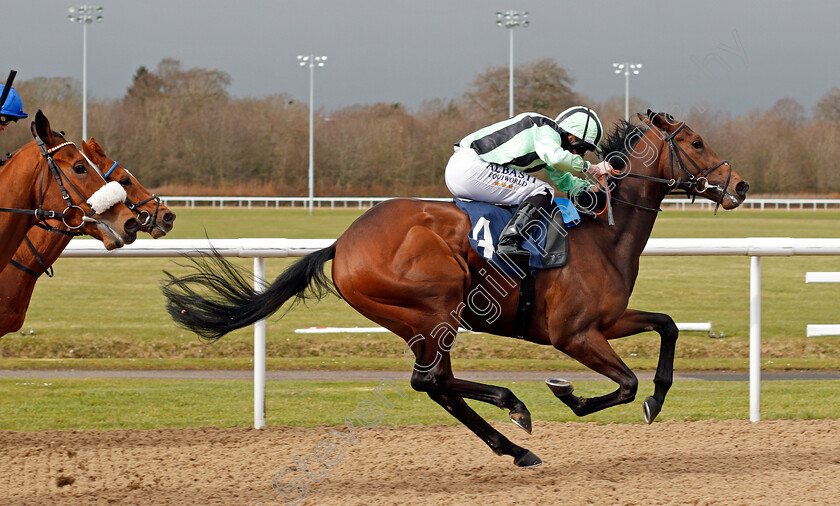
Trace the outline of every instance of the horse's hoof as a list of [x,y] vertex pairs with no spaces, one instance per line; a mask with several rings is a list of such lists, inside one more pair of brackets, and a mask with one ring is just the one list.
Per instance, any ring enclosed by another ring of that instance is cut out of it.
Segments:
[[560,398],[565,397],[573,393],[574,389],[570,382],[564,379],[558,378],[550,378],[545,380],[547,387],[553,392],[556,397]]
[[527,452],[518,457],[514,461],[515,465],[522,468],[530,468],[538,466],[543,463],[540,458],[530,451],[525,451]]
[[532,425],[530,413],[526,409],[525,411],[511,412],[509,416],[512,422],[530,434],[531,434],[532,430]]
[[661,410],[661,406],[657,400],[652,397],[647,397],[643,404],[643,409],[644,419],[647,424],[651,424],[659,414]]

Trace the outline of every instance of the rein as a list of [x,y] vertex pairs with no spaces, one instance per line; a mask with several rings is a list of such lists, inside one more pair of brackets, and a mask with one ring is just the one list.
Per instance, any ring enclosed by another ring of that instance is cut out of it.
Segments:
[[[717,188],[721,190],[720,198],[716,201],[715,214],[726,196],[725,190],[731,180],[732,168],[728,161],[724,160],[717,164],[705,170],[700,167],[685,151],[682,147],[676,144],[675,137],[687,125],[683,121],[676,130],[666,137],[669,150],[670,179],[660,178],[628,172],[626,176],[666,185],[670,188],[668,193],[678,190],[682,190],[693,199],[699,194],[710,188]],[[722,165],[726,165],[729,169],[724,187],[708,184],[707,176]],[[657,213],[663,211],[659,208],[649,208],[611,196],[606,184],[603,185],[607,194],[607,206],[609,207],[611,201],[619,202],[641,210]],[[683,161],[682,155],[697,169],[701,176],[696,176],[687,169]],[[682,176],[675,178],[675,171],[674,167],[675,161],[677,166],[688,176],[687,180],[682,181]]]
[[[49,277],[54,277],[54,272],[52,266],[46,266],[41,258],[38,254],[36,249],[29,238],[25,236],[26,243],[27,243],[36,260],[43,270],[43,274],[45,274]],[[34,277],[40,277],[41,273],[35,271],[12,259],[8,262],[13,266],[21,270]]]

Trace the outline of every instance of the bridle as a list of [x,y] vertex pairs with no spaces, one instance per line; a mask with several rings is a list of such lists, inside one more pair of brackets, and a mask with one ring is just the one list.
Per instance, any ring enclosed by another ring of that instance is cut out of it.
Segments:
[[[54,160],[52,155],[63,147],[71,145],[75,147],[74,143],[67,141],[48,149],[39,135],[32,133],[46,163],[39,178],[39,193],[37,209],[26,209],[0,208],[0,212],[7,212],[34,215],[39,222],[34,225],[50,232],[57,233],[72,237],[84,235],[87,223],[97,223],[96,219],[91,217],[96,213],[91,205],[88,214],[80,206],[73,203],[65,186],[65,182],[82,201],[87,200],[58,166]],[[43,209],[44,193],[44,178],[48,167],[57,183],[67,207],[61,212]],[[53,276],[52,266],[45,266],[29,238],[25,237],[26,242],[43,270],[49,277]],[[67,217],[77,209],[83,214],[79,225],[72,225],[67,222]],[[36,277],[41,275],[11,258],[9,263],[15,267]],[[60,219],[67,229],[56,228],[46,222],[50,219]]]
[[[37,209],[0,208],[0,212],[34,215],[39,222],[35,224],[48,231],[73,236],[84,235],[84,230],[89,222],[95,223],[98,221],[91,217],[96,213],[92,206],[86,214],[81,206],[74,204],[66,187],[65,183],[83,202],[87,200],[58,166],[54,160],[52,155],[63,147],[70,146],[76,147],[74,143],[66,141],[48,149],[44,142],[37,134],[33,133],[36,142],[46,162],[39,178],[39,188]],[[45,194],[44,181],[47,168],[51,172],[59,188],[66,207],[62,212],[44,209],[44,198]],[[72,225],[67,222],[69,216],[76,214],[76,210],[82,214],[80,225]],[[61,220],[68,230],[58,229],[48,224],[46,220]]]
[[[161,200],[159,196],[153,194],[152,196],[136,204],[132,202],[126,197],[124,202],[128,208],[134,212],[142,226],[154,227],[157,221]],[[52,266],[46,266],[29,238],[25,237],[28,246],[37,262],[41,267],[44,273],[49,277],[53,277],[53,270]],[[111,182],[110,175],[118,165],[118,162],[115,161],[108,171],[103,173],[99,167],[94,163],[82,152],[83,156],[88,162],[103,178],[107,182]],[[9,264],[35,277],[39,277],[41,274],[12,259]],[[156,202],[154,213],[144,210],[139,210],[137,208],[153,200]],[[83,235],[79,233],[57,229],[53,229],[53,231],[67,235]]]
[[[697,195],[711,188],[719,188],[721,197],[716,201],[715,214],[726,196],[726,189],[729,185],[732,173],[732,166],[727,160],[723,160],[715,165],[705,170],[700,167],[683,148],[675,142],[675,138],[686,125],[683,121],[674,131],[665,138],[669,151],[670,179],[660,178],[628,172],[624,177],[632,177],[667,185],[670,193],[676,190],[681,190],[694,201]],[[709,174],[723,165],[728,167],[726,182],[723,187],[709,184],[707,178]],[[656,213],[662,210],[658,208],[654,209],[630,202],[612,196],[607,201],[612,200],[643,210]],[[698,176],[690,172],[683,161],[683,156],[687,159],[700,175]],[[675,178],[675,165],[684,173]],[[684,181],[683,176],[688,176]]]
[[[142,227],[154,228],[157,223],[161,201],[160,197],[153,193],[149,198],[135,204],[127,196],[124,202],[127,207],[135,213]],[[102,176],[108,183],[110,180],[110,175],[118,165],[118,161],[114,161],[112,165],[105,173],[83,153],[83,155],[86,159]],[[139,210],[140,207],[152,201],[155,201],[155,208],[153,214],[145,210]]]

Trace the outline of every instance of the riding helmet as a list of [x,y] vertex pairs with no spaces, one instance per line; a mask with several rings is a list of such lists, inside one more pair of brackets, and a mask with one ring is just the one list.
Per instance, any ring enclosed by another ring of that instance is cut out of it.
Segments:
[[597,115],[592,109],[582,106],[574,106],[562,112],[555,120],[560,130],[573,135],[578,138],[580,143],[585,144],[588,149],[592,150],[596,150],[599,146],[604,136],[604,130],[601,122]]
[[[0,115],[4,117],[3,120],[14,119],[22,119],[28,117],[28,114],[23,111],[21,98],[12,86],[5,101],[0,108]],[[0,89],[2,89],[2,84],[0,84]]]

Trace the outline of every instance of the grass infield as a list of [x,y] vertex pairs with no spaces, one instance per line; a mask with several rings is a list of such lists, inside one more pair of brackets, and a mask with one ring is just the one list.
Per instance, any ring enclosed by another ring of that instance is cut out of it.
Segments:
[[[24,379],[0,378],[0,410],[0,430],[30,431],[43,430],[91,430],[214,427],[247,427],[253,425],[253,387],[250,381],[99,379]],[[424,394],[413,391],[406,381],[396,382],[400,392],[389,385],[381,390],[391,407],[373,392],[379,382],[319,381],[268,381],[266,388],[266,421],[268,425],[285,425],[306,427],[343,425],[348,416],[357,427],[356,408],[362,402],[366,410],[372,408],[367,401],[375,402],[381,414],[379,425],[456,424],[455,420]],[[749,419],[748,383],[744,382],[677,381],[669,393],[659,421],[687,421],[713,419]],[[817,419],[838,417],[837,407],[840,403],[840,381],[771,381],[762,384],[762,419]],[[499,386],[509,387],[528,407],[535,421],[534,431],[540,430],[538,421],[579,421],[605,423],[643,423],[641,403],[654,390],[651,382],[641,382],[636,401],[581,418],[576,417],[541,382],[497,382]],[[575,383],[576,393],[588,396],[604,394],[614,389],[614,383],[583,381]],[[508,421],[506,412],[483,403],[468,401],[487,421]],[[518,430],[511,424],[508,433],[516,436]]]

